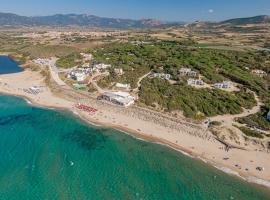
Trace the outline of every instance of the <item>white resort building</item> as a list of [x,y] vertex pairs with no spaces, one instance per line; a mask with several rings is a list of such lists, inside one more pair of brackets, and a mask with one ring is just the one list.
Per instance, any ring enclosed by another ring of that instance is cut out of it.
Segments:
[[179,71],[180,75],[185,76],[189,76],[196,77],[197,76],[197,72],[196,72],[189,68],[181,68]]
[[120,76],[124,74],[123,71],[123,69],[121,68],[115,68],[114,71],[114,73]]
[[92,58],[93,57],[92,54],[80,53],[81,56],[83,56],[85,61],[90,61]]
[[86,74],[91,74],[92,73],[92,69],[90,67],[86,67],[82,66],[83,67],[78,67],[77,70]]
[[156,73],[152,74],[153,79],[154,78],[167,79],[171,79],[171,75],[170,74],[160,73]]
[[101,64],[96,64],[92,67],[99,70],[102,69],[106,69],[111,67],[111,65],[109,64],[99,63]]
[[252,74],[253,74],[257,75],[262,76],[266,75],[266,72],[262,70],[256,69],[254,70],[252,70]]
[[214,84],[214,87],[220,89],[227,89],[231,88],[232,84],[230,81],[223,81],[222,83],[218,83]]
[[203,86],[205,84],[203,80],[199,79],[188,79],[187,82],[188,85],[194,85]]
[[129,90],[131,88],[130,84],[128,84],[116,83],[116,87],[119,88],[125,89]]
[[40,65],[49,65],[50,63],[50,59],[36,58],[38,59],[33,60],[34,63]]
[[97,98],[100,100],[105,100],[114,103],[114,104],[122,106],[127,107],[135,103],[135,98],[128,93],[124,92],[116,91],[118,92],[106,92],[99,97]]
[[74,70],[76,71],[70,71],[72,72],[68,73],[67,78],[69,78],[80,82],[85,80],[86,78],[86,73],[83,72],[79,70]]

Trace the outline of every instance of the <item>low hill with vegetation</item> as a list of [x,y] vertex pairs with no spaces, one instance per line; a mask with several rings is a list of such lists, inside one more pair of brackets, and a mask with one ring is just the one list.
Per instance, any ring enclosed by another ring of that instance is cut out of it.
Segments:
[[[142,83],[140,93],[140,101],[149,106],[157,104],[164,109],[169,111],[178,110],[183,110],[186,116],[196,118],[198,114],[204,116],[211,116],[228,113],[233,114],[242,112],[241,107],[250,108],[256,104],[253,94],[249,91],[254,91],[266,105],[269,110],[270,106],[270,95],[269,91],[270,83],[270,77],[269,75],[270,67],[267,63],[270,58],[269,52],[257,52],[255,51],[245,52],[222,50],[206,49],[198,47],[191,41],[173,42],[175,41],[149,41],[142,43],[117,43],[101,47],[92,52],[96,61],[110,63],[113,67],[122,68],[125,74],[120,77],[115,75],[100,80],[106,87],[111,83],[121,81],[128,83],[135,87],[138,80],[142,75],[150,71],[170,74],[173,80],[177,84],[172,84],[167,81],[160,79],[145,79]],[[185,78],[179,77],[178,70],[182,67],[188,67],[200,74],[206,83],[212,84],[226,80],[230,80],[240,85],[240,92],[235,92],[231,93],[218,90],[206,89],[197,89],[187,86]],[[252,69],[261,69],[268,73],[266,76],[262,77],[252,74]]]
[[79,54],[81,53],[72,53],[68,55],[60,58],[60,59],[57,60],[56,65],[57,67],[64,68],[71,68],[81,64],[82,63],[82,59],[83,57]]
[[261,15],[261,16],[250,17],[244,18],[239,18],[227,20],[220,23],[221,24],[227,24],[238,25],[255,24],[263,24],[270,23],[270,16],[265,15]]

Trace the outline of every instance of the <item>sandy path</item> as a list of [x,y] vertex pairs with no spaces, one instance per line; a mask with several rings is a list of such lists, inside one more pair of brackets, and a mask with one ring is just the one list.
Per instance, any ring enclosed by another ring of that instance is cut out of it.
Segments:
[[107,91],[105,91],[105,90],[98,86],[98,85],[95,79],[101,76],[107,76],[110,74],[107,72],[103,73],[99,73],[95,74],[90,78],[89,83],[92,84],[95,89],[101,94],[102,94]]
[[56,60],[58,60],[54,58],[52,59],[51,60],[49,66],[50,73],[52,77],[54,80],[58,85],[64,87],[62,86],[67,86],[67,84],[62,80],[60,78],[56,69]]
[[150,72],[146,74],[139,78],[138,82],[137,83],[137,88],[133,89],[133,91],[136,95],[136,99],[140,98],[139,97],[139,88],[141,87],[141,83],[143,80],[144,79],[149,76],[152,72],[151,70]]
[[263,105],[260,101],[257,95],[255,93],[255,98],[257,103],[258,104],[251,109],[244,109],[242,113],[234,115],[221,115],[208,118],[212,121],[218,121],[223,123],[223,125],[231,127],[235,119],[245,117],[250,115],[255,114],[259,112],[262,105]]

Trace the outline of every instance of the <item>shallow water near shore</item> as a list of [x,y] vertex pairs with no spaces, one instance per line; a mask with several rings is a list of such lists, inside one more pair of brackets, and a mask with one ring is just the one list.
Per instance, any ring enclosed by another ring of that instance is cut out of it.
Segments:
[[206,200],[214,199],[219,200],[227,199],[254,200],[265,200],[270,199],[270,193],[266,190],[226,174],[201,162],[188,157],[167,147],[142,141],[115,130],[91,126],[67,112],[37,108],[27,104],[24,99],[8,96],[0,96],[0,200],[65,199],[95,199],[99,200],[110,199],[118,199],[191,200],[195,199]]
[[23,70],[16,62],[7,56],[1,56],[0,54],[0,74],[8,74],[22,72]]

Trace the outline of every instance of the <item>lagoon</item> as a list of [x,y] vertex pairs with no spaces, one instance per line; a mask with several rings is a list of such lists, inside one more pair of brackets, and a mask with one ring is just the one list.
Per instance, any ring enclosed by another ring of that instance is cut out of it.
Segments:
[[19,63],[17,63],[9,57],[7,56],[0,56],[0,74],[6,74],[17,73],[23,71],[23,69],[17,64]]

